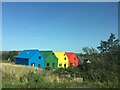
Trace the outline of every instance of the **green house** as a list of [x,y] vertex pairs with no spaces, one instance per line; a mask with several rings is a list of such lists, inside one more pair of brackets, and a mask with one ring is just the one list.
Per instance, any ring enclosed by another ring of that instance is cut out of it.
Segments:
[[57,68],[58,64],[58,60],[53,51],[40,51],[43,56],[45,60],[45,64],[44,62],[45,66],[45,68],[48,67],[53,68]]

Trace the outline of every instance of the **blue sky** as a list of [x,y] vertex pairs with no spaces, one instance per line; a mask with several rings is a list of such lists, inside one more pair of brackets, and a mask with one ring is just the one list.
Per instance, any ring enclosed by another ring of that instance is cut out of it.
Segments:
[[89,2],[83,3],[72,3],[74,2],[69,3],[61,2],[62,3],[46,2],[47,3],[39,2],[40,3],[27,2],[19,3],[21,2],[12,3],[8,3],[8,2],[2,4],[2,34],[3,39],[2,44],[2,50],[15,50],[32,49],[47,50],[60,51],[64,51],[81,52],[82,47],[86,46],[96,48],[99,44],[101,40],[105,40],[109,37],[110,33],[114,33],[114,34],[118,35],[118,8],[117,3],[104,3],[87,3]]

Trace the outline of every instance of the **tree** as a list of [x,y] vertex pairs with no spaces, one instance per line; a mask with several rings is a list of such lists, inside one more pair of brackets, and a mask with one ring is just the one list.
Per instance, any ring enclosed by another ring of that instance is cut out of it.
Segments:
[[82,49],[85,54],[90,55],[94,53],[98,53],[97,50],[91,47],[92,48],[87,47],[83,47]]
[[111,33],[111,34],[108,39],[107,41],[101,41],[100,46],[97,47],[97,48],[101,53],[105,53],[110,51],[114,49],[112,48],[114,48],[119,45],[119,40],[115,38],[115,34]]
[[10,51],[8,52],[3,52],[2,55],[2,60],[8,60],[9,57],[12,61],[15,61],[15,56],[17,56],[19,52],[20,51]]
[[118,79],[118,65],[120,65],[119,58],[120,60],[120,48],[119,41],[120,40],[116,39],[115,34],[112,34],[111,32],[111,34],[107,40],[105,41],[101,41],[99,46],[96,48],[99,50],[99,54],[98,51],[88,47],[84,47],[83,49],[84,55],[84,57],[87,57],[91,62],[91,64],[84,63],[80,66],[79,67],[81,72],[80,72],[83,78],[89,80],[95,81],[106,82],[116,82]]

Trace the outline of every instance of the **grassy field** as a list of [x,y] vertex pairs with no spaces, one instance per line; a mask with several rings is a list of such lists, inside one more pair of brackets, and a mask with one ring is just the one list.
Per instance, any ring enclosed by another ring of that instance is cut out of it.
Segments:
[[[40,70],[36,68],[27,66],[18,65],[7,63],[2,63],[2,83],[3,88],[97,88],[95,87],[99,88],[103,88],[107,87],[107,83],[106,85],[102,83],[98,82],[89,82],[87,81],[79,82],[72,79],[72,80],[68,78],[62,77],[64,78],[61,78],[57,75],[53,73],[53,70]],[[111,84],[110,82],[109,85]]]
[[77,87],[78,84],[81,84],[82,86],[80,87],[82,87],[84,86],[80,83],[74,82],[76,81],[71,81],[68,79],[64,78],[60,78],[56,75],[51,73],[54,71],[48,70],[50,71],[46,70],[40,70],[36,68],[27,66],[17,65],[12,64],[8,63],[2,63],[2,78],[3,88],[54,88],[67,87],[65,88],[70,87]]

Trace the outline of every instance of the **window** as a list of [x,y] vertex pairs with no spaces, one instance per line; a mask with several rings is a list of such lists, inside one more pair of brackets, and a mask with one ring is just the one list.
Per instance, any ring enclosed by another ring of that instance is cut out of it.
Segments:
[[55,63],[52,63],[52,67],[55,68]]
[[35,63],[32,63],[31,66],[34,67],[35,65]]
[[62,67],[62,63],[60,63],[59,66]]
[[39,69],[41,67],[39,63],[38,66]]
[[64,64],[64,68],[66,68],[66,64]]
[[41,56],[39,56],[39,59],[41,59]]
[[63,59],[66,60],[66,57]]
[[65,57],[65,54],[64,55]]
[[76,58],[73,59],[76,60]]
[[46,66],[49,66],[49,63],[47,63]]

